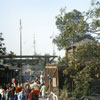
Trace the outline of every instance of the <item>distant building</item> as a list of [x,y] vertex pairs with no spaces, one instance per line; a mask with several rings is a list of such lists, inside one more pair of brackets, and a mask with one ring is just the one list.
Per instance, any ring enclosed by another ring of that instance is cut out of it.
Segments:
[[[97,46],[100,46],[100,43],[96,41],[86,38],[82,40],[76,43],[75,43],[68,48],[66,48],[66,54],[68,62],[69,65],[71,61],[70,59],[74,59],[75,61],[74,55],[77,50],[78,47],[89,43],[92,45],[94,43],[96,43]],[[92,92],[95,94],[96,93],[100,94],[100,75],[99,77],[100,73],[99,75],[97,72],[96,77],[95,79],[91,81],[90,85],[91,89],[91,93]],[[85,66],[85,62],[88,61],[92,60],[91,59],[91,58],[87,57],[86,57],[82,63],[82,66]],[[94,60],[93,58],[92,61],[93,60]]]
[[82,40],[71,45],[70,47],[66,48],[66,55],[67,53],[70,58],[73,52],[74,54],[75,50],[76,50],[78,49],[76,48],[85,44],[91,43],[91,44],[95,42],[96,42],[96,41],[86,38]]
[[8,82],[11,82],[12,78],[14,78],[18,79],[18,75],[19,75],[20,68],[16,67],[6,64],[0,64],[0,84]]
[[32,75],[34,72],[35,71],[30,69],[30,68],[26,68],[28,69],[23,70],[23,74]]

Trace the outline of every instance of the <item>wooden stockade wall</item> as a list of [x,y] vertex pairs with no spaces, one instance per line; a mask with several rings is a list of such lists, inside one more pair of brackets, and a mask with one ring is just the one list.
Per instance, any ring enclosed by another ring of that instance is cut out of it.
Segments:
[[58,69],[57,64],[47,64],[45,68],[45,84],[46,86],[48,91],[52,91],[56,93],[58,92],[59,88],[59,84],[58,73]]

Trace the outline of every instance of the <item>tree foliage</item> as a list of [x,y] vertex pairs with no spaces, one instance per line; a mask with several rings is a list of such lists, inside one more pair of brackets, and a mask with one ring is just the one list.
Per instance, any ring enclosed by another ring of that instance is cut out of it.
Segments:
[[62,87],[66,87],[66,85],[64,80],[66,80],[66,75],[64,73],[65,68],[67,67],[68,63],[66,60],[67,60],[67,57],[62,57],[64,58],[58,57],[58,69],[60,70],[58,70],[60,74],[59,75],[59,80],[60,80],[59,84],[59,88],[62,89],[64,88]]
[[[88,43],[88,44],[83,45],[79,47],[78,48],[75,54],[75,60],[76,58],[75,64],[75,68],[77,72],[75,76],[74,75],[75,80],[74,78],[75,88],[75,92],[73,93],[79,92],[79,89],[82,89],[82,94],[80,95],[88,95],[89,91],[91,91],[90,87],[90,83],[97,78],[96,75],[100,75],[100,61],[99,63],[100,57],[100,46],[99,46],[100,44],[94,43],[90,44],[92,43]],[[78,88],[78,91],[77,90]]]
[[63,85],[66,86],[67,89],[70,93],[71,91],[73,95],[76,96],[76,97],[89,95],[89,93],[93,92],[90,87],[91,87],[91,82],[93,81],[100,76],[100,60],[99,62],[100,58],[100,46],[99,46],[100,44],[98,44],[94,42],[94,43],[91,44],[91,43],[86,44],[79,46],[75,52],[75,54],[73,54],[74,60],[71,58],[69,58],[69,61],[65,68],[63,68],[63,76],[66,76],[65,80]]
[[1,36],[4,34],[0,33],[0,55],[5,55],[6,53],[6,49],[4,45],[5,45],[3,41],[4,41],[4,38]]
[[9,54],[8,52],[8,56],[10,57],[13,57],[17,55],[12,51],[11,50]]
[[77,40],[78,39],[85,34],[86,34],[86,33],[88,30],[88,25],[86,21],[84,19],[84,15],[83,17],[82,13],[77,10],[74,10],[71,12],[66,13],[65,10],[66,9],[62,9],[61,8],[60,13],[57,17],[56,15],[56,23],[58,30],[59,28],[60,34],[58,36],[57,35],[53,41],[56,45],[57,43],[57,45],[59,49],[63,49],[68,47],[72,44],[76,42]]
[[100,33],[99,34],[100,29],[99,26],[100,28],[100,0],[91,0],[91,8],[86,12],[86,16],[85,16],[87,20],[87,21],[89,24],[89,31],[93,34],[97,34],[99,37]]
[[[85,44],[84,44],[75,48],[78,48],[73,53],[72,57],[69,58],[66,54],[64,58],[59,58],[58,64],[59,68],[60,76],[61,83],[60,82],[61,88],[66,87],[67,91],[73,93],[71,94],[77,97],[86,95],[90,95],[88,94],[93,92],[92,91],[91,87],[92,87],[91,83],[97,79],[99,79],[100,75],[100,44],[96,42],[91,43]],[[59,35],[54,38],[53,41],[58,47],[59,50],[64,49],[71,47],[73,43],[78,42],[86,38],[93,40],[95,40],[96,39],[86,33],[97,34],[97,39],[99,39],[98,37],[100,34],[100,0],[91,0],[91,9],[89,9],[86,13],[85,11],[85,15],[77,10],[73,10],[72,12],[68,12],[66,13],[65,9],[61,9],[60,12],[61,13],[57,16],[56,17],[56,23],[57,27],[59,30]],[[63,79],[66,81],[62,81],[61,79]]]

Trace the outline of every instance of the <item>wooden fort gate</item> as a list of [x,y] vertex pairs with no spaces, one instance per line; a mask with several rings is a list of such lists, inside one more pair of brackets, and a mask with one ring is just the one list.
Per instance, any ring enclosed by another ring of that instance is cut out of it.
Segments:
[[59,87],[58,73],[58,69],[57,64],[47,64],[45,68],[45,84],[46,86],[48,91],[52,91],[56,93],[58,93]]

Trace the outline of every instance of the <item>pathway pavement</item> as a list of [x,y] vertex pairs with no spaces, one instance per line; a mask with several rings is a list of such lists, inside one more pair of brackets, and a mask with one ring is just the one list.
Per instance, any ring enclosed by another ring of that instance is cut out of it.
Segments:
[[40,98],[38,99],[41,100],[46,100],[48,99]]

